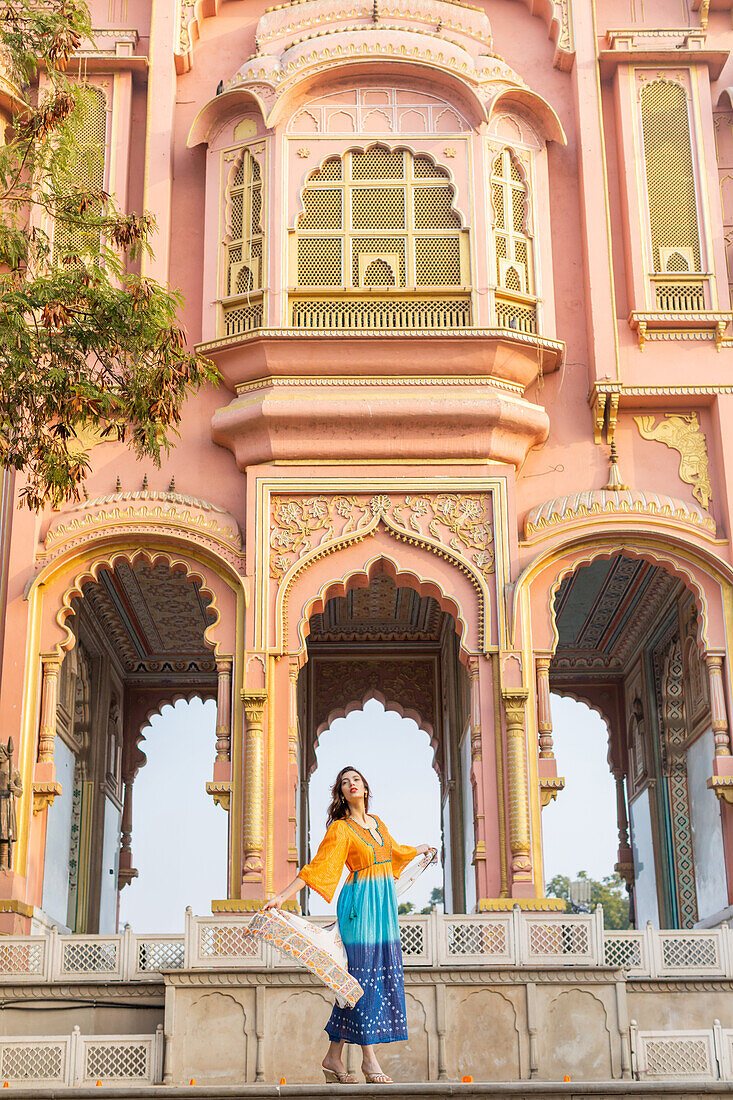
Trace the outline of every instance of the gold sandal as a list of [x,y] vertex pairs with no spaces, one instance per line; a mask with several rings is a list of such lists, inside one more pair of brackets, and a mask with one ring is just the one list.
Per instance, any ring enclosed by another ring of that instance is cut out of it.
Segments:
[[368,1084],[383,1084],[385,1085],[394,1083],[390,1077],[382,1072],[371,1074],[364,1072],[365,1082]]
[[357,1083],[354,1077],[349,1072],[339,1073],[322,1065],[322,1069],[325,1077],[326,1083],[346,1085]]

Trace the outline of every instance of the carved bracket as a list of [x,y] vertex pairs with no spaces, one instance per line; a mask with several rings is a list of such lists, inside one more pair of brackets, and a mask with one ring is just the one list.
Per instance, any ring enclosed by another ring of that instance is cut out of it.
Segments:
[[230,808],[230,804],[232,785],[231,781],[208,781],[206,784],[206,791],[213,799],[215,804],[221,806],[224,810],[228,812]]
[[59,782],[51,781],[44,782],[38,781],[34,781],[32,785],[33,797],[33,813],[37,814],[53,804],[55,797],[62,795],[62,787]]
[[557,794],[565,788],[565,778],[559,777],[541,777],[539,781],[541,805],[542,808],[546,807],[549,803],[557,798]]

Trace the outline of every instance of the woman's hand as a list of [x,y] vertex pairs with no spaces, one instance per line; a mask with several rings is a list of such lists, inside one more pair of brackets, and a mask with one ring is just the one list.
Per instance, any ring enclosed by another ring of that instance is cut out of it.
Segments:
[[417,855],[423,855],[434,850],[431,846],[424,844],[421,845],[416,848]]
[[266,901],[262,907],[263,910],[276,909],[281,909],[284,900],[282,896],[278,894]]

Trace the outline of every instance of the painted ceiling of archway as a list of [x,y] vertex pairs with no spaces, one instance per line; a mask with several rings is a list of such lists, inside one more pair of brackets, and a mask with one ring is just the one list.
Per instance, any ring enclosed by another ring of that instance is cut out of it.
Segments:
[[175,675],[195,673],[215,674],[215,664],[211,648],[204,642],[204,631],[215,617],[201,593],[199,584],[180,571],[172,571],[163,560],[152,564],[142,558],[134,562],[118,561],[113,570],[101,570],[98,581],[85,584],[82,591],[89,608],[114,646],[126,672],[133,675]]
[[664,607],[680,584],[679,580],[663,569],[643,560],[620,555],[609,559],[598,559],[582,567],[563,579],[556,594],[555,607],[559,639],[554,664],[555,668],[582,667],[623,669],[641,640],[659,618]]
[[345,597],[338,597],[327,601],[323,613],[311,616],[309,642],[439,642],[444,615],[437,601],[429,597],[421,597],[413,589],[398,587],[390,577],[382,575],[373,578],[367,588],[352,589]]

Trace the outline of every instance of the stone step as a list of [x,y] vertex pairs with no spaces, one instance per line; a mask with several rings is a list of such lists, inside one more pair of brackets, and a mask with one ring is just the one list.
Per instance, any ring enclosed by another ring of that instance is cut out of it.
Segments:
[[589,1100],[700,1100],[711,1095],[733,1099],[733,1082],[711,1081],[671,1081],[659,1082],[615,1081],[585,1082],[496,1082],[461,1084],[452,1082],[397,1084],[391,1086],[261,1085],[198,1085],[194,1086],[130,1085],[114,1085],[46,1088],[13,1086],[0,1095],[25,1100],[97,1100],[115,1098],[122,1100],[148,1100],[152,1098],[178,1100],[311,1100],[335,1100],[347,1093],[351,1100],[439,1100]]

